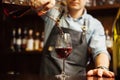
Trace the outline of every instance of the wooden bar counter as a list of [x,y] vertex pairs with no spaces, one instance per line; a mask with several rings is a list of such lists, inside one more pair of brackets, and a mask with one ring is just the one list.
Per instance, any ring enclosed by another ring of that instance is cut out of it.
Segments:
[[[55,77],[53,76],[48,76],[44,77],[39,75],[40,74],[0,74],[0,80],[60,80]],[[114,78],[100,77],[93,76],[89,77],[88,77],[84,75],[79,75],[81,76],[72,76],[66,79],[67,80],[119,80],[120,78],[120,76],[117,76]]]

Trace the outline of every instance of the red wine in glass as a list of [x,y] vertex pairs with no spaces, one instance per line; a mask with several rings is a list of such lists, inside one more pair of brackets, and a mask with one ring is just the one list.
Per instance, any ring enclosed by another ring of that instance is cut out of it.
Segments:
[[57,57],[63,60],[62,64],[63,62],[63,67],[61,72],[62,73],[55,76],[58,78],[60,78],[60,80],[64,80],[70,76],[66,74],[65,71],[65,59],[69,56],[72,51],[72,42],[71,37],[69,33],[65,33],[58,35],[56,39],[56,43],[55,48],[56,54],[59,56]]
[[71,52],[72,51],[72,47],[68,47],[64,48],[55,48],[55,50],[59,58],[67,58]]

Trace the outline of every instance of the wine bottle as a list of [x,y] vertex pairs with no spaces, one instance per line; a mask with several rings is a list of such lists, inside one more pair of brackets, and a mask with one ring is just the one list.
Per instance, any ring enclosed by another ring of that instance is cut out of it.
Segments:
[[41,43],[40,38],[40,33],[38,32],[35,33],[34,46],[34,50],[37,51],[41,51],[41,47],[40,44]]
[[114,39],[113,43],[114,41],[113,46],[113,69],[116,75],[120,74],[120,8],[117,15],[117,16],[114,23],[113,30],[113,41]]
[[33,34],[33,30],[31,28],[28,32],[28,36],[27,40],[26,51],[33,51],[34,49],[34,41]]
[[109,34],[109,30],[107,30],[105,31],[106,37],[106,44],[107,48],[112,48],[113,44],[113,40],[111,36]]
[[12,36],[11,45],[11,49],[14,53],[16,50],[16,30],[14,28],[12,31]]
[[43,49],[44,45],[44,32],[42,32],[41,37],[41,49]]
[[116,48],[117,58],[118,66],[117,64],[118,68],[118,73],[116,74],[120,74],[120,14],[118,20],[117,18],[116,27],[117,33],[116,44]]
[[22,35],[22,46],[21,44],[22,48],[22,51],[25,51],[27,43],[27,29],[25,28]]
[[17,52],[21,52],[23,50],[21,50],[22,38],[21,32],[21,28],[18,28],[18,31],[16,43],[16,50]]

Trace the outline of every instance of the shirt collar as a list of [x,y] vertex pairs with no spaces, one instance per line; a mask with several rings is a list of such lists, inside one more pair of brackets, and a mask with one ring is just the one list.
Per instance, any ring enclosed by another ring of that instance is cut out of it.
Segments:
[[84,9],[83,15],[77,19],[73,19],[69,13],[68,12],[65,16],[71,20],[76,21],[76,22],[82,19],[85,19],[86,13],[87,15],[87,11],[88,10]]

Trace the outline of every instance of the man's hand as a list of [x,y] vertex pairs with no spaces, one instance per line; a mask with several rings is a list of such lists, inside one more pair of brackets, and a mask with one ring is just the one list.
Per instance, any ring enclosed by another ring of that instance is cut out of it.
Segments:
[[96,76],[103,77],[101,76],[110,77],[114,77],[115,76],[114,73],[108,70],[99,68],[97,69],[90,70],[87,72],[87,76]]
[[115,80],[115,78],[111,77],[113,78],[103,77],[97,77],[93,76],[89,76],[88,75],[87,80]]
[[34,10],[35,9],[36,10],[39,16],[44,14],[50,9],[55,6],[56,1],[54,0],[31,0],[31,4]]

